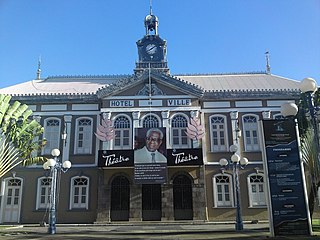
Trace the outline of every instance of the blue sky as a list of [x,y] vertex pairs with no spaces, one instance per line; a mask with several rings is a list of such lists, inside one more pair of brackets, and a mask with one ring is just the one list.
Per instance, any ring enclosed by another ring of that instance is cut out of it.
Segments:
[[[312,77],[320,83],[320,0],[153,0],[153,13],[159,17],[159,35],[167,40],[168,54],[168,64],[172,74],[193,73],[227,73],[261,71],[265,71],[265,51],[270,51],[271,73],[277,75],[301,81],[305,77]],[[137,58],[136,41],[145,35],[144,18],[149,12],[149,0],[0,0],[0,88],[35,79],[39,55],[42,60],[42,77],[61,75],[89,75],[132,74]]]

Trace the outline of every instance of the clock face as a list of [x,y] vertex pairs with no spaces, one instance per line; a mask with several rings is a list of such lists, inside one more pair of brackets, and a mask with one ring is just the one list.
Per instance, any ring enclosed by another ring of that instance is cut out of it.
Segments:
[[157,46],[154,44],[148,44],[146,47],[146,52],[151,55],[155,54],[157,50]]

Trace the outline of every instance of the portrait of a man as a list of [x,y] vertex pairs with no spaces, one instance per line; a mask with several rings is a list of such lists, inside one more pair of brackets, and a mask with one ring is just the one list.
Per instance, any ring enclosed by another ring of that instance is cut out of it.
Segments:
[[134,151],[134,163],[167,163],[167,159],[160,149],[162,146],[162,150],[165,147],[161,145],[166,143],[163,142],[164,138],[164,134],[162,130],[158,128],[149,128],[145,134],[144,141],[144,146],[141,148]]

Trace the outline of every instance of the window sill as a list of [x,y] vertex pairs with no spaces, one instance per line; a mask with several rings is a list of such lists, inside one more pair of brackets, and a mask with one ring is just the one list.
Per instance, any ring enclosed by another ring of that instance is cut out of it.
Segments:
[[263,209],[267,208],[267,205],[260,205],[258,206],[250,206],[247,208],[252,209]]
[[230,153],[230,152],[226,150],[216,151],[211,151],[210,149],[209,153],[214,153],[212,154],[217,153]]
[[237,207],[234,206],[215,206],[211,208],[218,209],[233,209]]
[[256,150],[252,151],[244,150],[244,153],[262,153],[262,151],[260,150]]
[[74,208],[67,210],[70,212],[78,212],[89,211],[89,209],[85,208]]

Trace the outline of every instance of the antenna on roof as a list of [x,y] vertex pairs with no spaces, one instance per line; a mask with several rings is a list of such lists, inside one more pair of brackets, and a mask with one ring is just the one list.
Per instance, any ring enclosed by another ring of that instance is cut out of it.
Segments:
[[36,79],[39,80],[41,79],[41,55],[40,55],[38,60],[38,64],[37,75]]
[[269,51],[267,51],[265,52],[266,58],[266,70],[267,74],[270,74],[271,70],[270,63],[270,56]]

